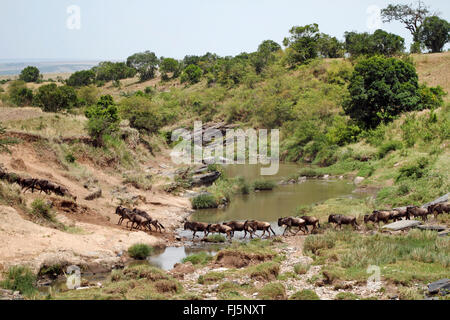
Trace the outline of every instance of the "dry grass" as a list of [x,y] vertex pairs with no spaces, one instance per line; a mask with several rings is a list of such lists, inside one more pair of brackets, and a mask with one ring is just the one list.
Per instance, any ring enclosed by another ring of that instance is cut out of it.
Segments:
[[[435,86],[440,85],[446,92],[450,92],[450,52],[444,52],[444,53],[413,55],[419,77],[420,82],[426,83],[430,86]],[[447,95],[444,99],[449,102],[450,97]]]

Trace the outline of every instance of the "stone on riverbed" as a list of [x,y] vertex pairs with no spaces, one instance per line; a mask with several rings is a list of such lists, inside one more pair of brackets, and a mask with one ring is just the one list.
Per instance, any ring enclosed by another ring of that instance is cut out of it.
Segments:
[[416,228],[423,230],[427,230],[440,231],[438,232],[446,230],[447,228],[446,226],[438,225],[420,225]]
[[442,279],[435,282],[428,284],[428,290],[429,294],[435,294],[440,293],[441,295],[445,295],[449,293],[450,293],[450,279]]
[[402,220],[384,226],[381,228],[386,229],[396,231],[402,230],[421,225],[422,223],[421,221],[413,220]]

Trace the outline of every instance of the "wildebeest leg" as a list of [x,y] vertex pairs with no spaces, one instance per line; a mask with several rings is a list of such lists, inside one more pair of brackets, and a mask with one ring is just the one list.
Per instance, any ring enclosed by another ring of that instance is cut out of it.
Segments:
[[121,217],[118,222],[118,225],[122,225],[120,224],[122,223],[124,218],[122,217]]
[[197,231],[194,231],[193,234],[193,239],[194,239]]

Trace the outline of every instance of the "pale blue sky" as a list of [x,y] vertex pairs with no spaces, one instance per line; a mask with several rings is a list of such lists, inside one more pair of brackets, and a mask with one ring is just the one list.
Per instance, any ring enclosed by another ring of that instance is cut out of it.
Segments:
[[[345,31],[370,31],[367,26],[367,8],[373,4],[383,8],[389,3],[408,3],[416,0],[338,0],[163,0],[0,0],[0,59],[16,60],[43,59],[86,60],[124,59],[133,53],[145,50],[155,51],[158,56],[181,58],[188,54],[200,55],[209,51],[222,55],[234,55],[244,51],[255,51],[259,43],[268,38],[281,43],[291,26],[318,23],[321,31],[342,39]],[[69,15],[66,11],[70,5],[78,5],[81,10],[81,30],[70,30],[65,26]],[[450,20],[450,0],[425,0],[427,4],[440,13],[445,19]],[[398,34],[406,38],[408,49],[411,38],[409,32],[398,23],[382,24],[382,29]]]

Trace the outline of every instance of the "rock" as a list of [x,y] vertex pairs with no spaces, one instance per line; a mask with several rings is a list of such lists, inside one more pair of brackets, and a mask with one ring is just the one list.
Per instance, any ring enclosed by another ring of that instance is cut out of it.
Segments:
[[446,226],[438,225],[420,225],[416,228],[423,230],[432,230],[441,232],[442,231],[446,230],[447,228]]
[[447,236],[450,234],[450,230],[447,230],[445,231],[440,232],[439,231],[438,236],[442,237]]
[[344,178],[345,177],[341,175],[340,177],[339,175],[339,180],[343,180]]
[[354,184],[357,185],[361,184],[365,179],[364,177],[359,177],[359,176],[354,179]]
[[0,289],[0,300],[24,300],[23,296],[21,295],[19,291],[13,291],[4,289]]
[[325,180],[328,180],[330,177],[331,176],[327,174],[323,176],[324,181]]
[[435,294],[439,293],[442,295],[448,295],[446,294],[450,293],[450,279],[442,279],[435,282],[428,284],[428,293],[431,294]]
[[381,228],[395,231],[407,229],[413,227],[415,227],[422,224],[422,222],[421,221],[413,220],[402,220],[384,226]]
[[217,171],[215,171],[215,172],[198,175],[192,177],[193,179],[193,185],[200,186],[205,185],[209,185],[215,182],[221,175],[221,173]]
[[91,201],[101,197],[102,195],[102,189],[98,188],[98,189],[90,194],[86,197],[85,196],[85,200]]
[[307,177],[305,176],[300,177],[298,179],[298,183],[303,183],[307,181]]

